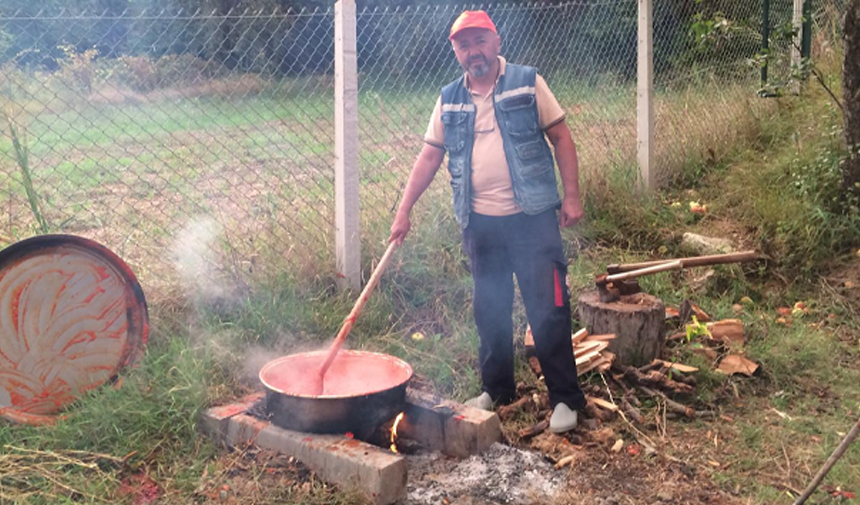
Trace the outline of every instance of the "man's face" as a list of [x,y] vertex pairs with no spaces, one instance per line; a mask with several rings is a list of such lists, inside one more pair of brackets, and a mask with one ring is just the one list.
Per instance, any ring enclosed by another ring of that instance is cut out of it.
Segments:
[[500,50],[500,37],[490,30],[479,28],[468,28],[458,33],[452,42],[455,55],[462,68],[472,76],[476,78],[481,78],[489,72],[497,58]]

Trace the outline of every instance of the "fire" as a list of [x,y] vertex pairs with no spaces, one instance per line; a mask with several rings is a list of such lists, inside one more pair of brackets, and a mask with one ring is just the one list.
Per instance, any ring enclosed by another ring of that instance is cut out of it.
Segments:
[[403,411],[396,417],[392,426],[390,440],[391,444],[389,449],[394,453],[398,453],[396,445],[397,432],[397,428],[404,416]]

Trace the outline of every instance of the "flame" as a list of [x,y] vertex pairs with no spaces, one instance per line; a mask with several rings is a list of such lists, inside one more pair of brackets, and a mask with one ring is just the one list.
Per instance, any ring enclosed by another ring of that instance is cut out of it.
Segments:
[[396,446],[397,428],[404,416],[404,412],[402,412],[396,417],[392,426],[390,440],[391,444],[389,449],[394,453],[398,453]]

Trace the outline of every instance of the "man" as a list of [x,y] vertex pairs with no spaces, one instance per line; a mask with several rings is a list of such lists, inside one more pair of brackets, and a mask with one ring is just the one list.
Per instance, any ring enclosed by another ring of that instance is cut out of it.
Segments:
[[[483,393],[466,404],[489,410],[497,403],[509,403],[514,397],[512,306],[516,276],[535,341],[535,350],[543,370],[553,411],[549,428],[558,434],[576,427],[578,409],[584,408],[584,396],[578,384],[571,340],[570,298],[566,284],[567,263],[563,251],[559,226],[573,226],[583,215],[578,186],[578,165],[575,147],[562,110],[546,84],[534,68],[509,64],[499,55],[501,40],[491,19],[484,11],[466,11],[451,25],[450,38],[454,53],[466,74],[442,89],[425,136],[425,144],[415,163],[391,229],[390,241],[402,242],[410,229],[410,211],[433,179],[447,151],[455,215],[462,229],[464,248],[470,261],[474,284],[473,311],[480,339],[479,355]],[[559,200],[553,155],[545,139],[552,143],[564,188],[564,198]]]

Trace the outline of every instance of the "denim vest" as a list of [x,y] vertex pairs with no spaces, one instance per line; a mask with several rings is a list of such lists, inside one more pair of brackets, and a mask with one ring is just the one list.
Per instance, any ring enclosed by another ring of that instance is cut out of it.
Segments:
[[[536,68],[507,64],[505,71],[499,78],[494,91],[494,110],[503,141],[505,156],[509,167],[515,201],[526,214],[533,215],[560,205],[554,159],[539,123],[535,94]],[[442,111],[441,119],[444,127],[444,145],[449,157],[448,167],[452,189],[455,216],[462,229],[468,226],[471,207],[471,161],[476,113],[476,108],[464,83],[465,76],[443,87],[441,94]]]

